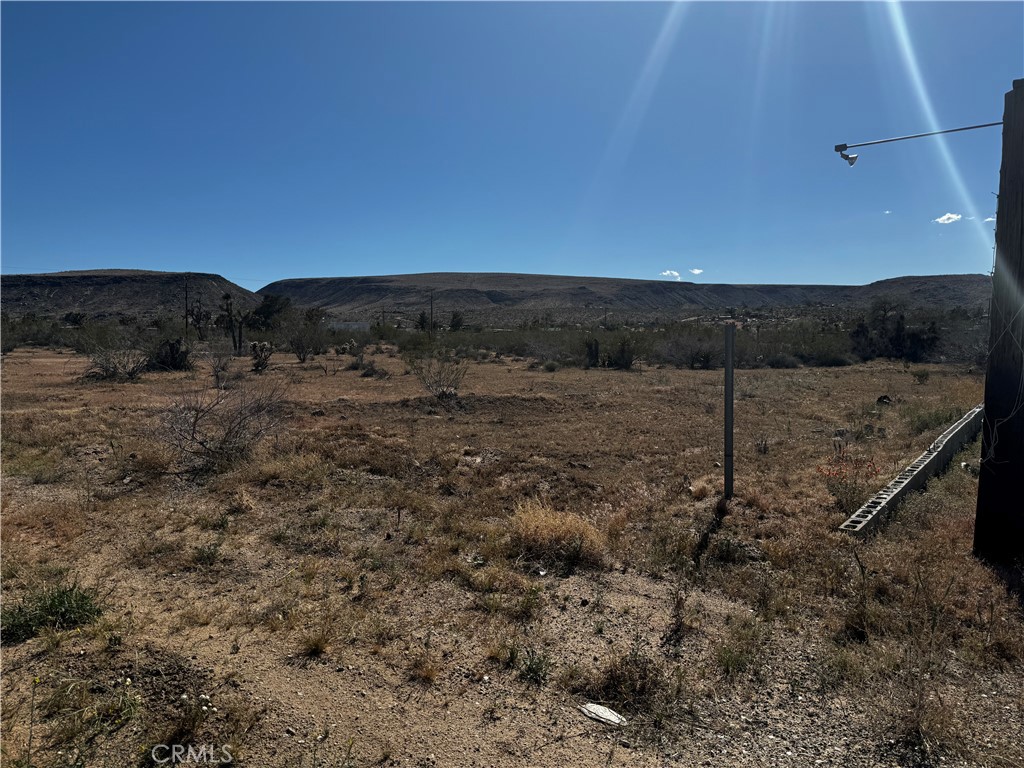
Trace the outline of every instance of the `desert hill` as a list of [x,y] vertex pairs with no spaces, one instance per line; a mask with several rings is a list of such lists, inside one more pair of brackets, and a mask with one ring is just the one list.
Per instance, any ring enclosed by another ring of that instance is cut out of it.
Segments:
[[493,273],[429,273],[408,275],[290,279],[277,281],[257,291],[261,294],[275,294],[288,297],[296,304],[321,306],[346,319],[367,320],[379,316],[381,311],[402,315],[416,314],[428,307],[432,294],[436,311],[460,310],[476,321],[506,322],[547,313],[560,319],[594,319],[606,311],[616,313],[618,320],[684,316],[722,310],[728,307],[757,309],[786,308],[814,305],[863,306],[880,297],[889,296],[911,307],[987,307],[991,291],[991,278],[984,275],[952,275],[892,278],[862,286],[813,285],[736,285],[625,279]]
[[248,308],[258,304],[263,294],[289,297],[296,306],[321,306],[339,319],[363,321],[379,318],[383,310],[390,317],[413,317],[429,307],[432,295],[436,312],[444,314],[458,309],[469,321],[490,325],[513,323],[536,317],[552,317],[559,321],[593,321],[610,312],[618,322],[677,318],[722,311],[730,307],[764,311],[812,306],[861,307],[880,297],[890,297],[910,307],[988,307],[992,280],[986,275],[953,275],[891,278],[862,286],[814,285],[740,285],[566,276],[489,273],[430,273],[406,275],[288,279],[277,281],[253,293],[216,274],[120,270],[97,270],[5,275],[0,280],[2,309],[13,317],[32,312],[42,316],[59,316],[72,311],[96,317],[176,315],[183,309],[187,282],[190,301],[201,300],[203,307],[215,312],[225,291],[231,294],[237,307]]
[[180,314],[184,308],[186,284],[190,303],[200,300],[203,307],[215,313],[224,293],[230,293],[236,306],[244,308],[257,305],[261,297],[215,274],[147,271],[143,270],[90,270],[35,274],[20,274],[4,275],[0,279],[0,307],[11,316],[22,316],[30,312],[43,316],[61,316],[69,312],[80,312],[93,317],[135,316],[141,318]]

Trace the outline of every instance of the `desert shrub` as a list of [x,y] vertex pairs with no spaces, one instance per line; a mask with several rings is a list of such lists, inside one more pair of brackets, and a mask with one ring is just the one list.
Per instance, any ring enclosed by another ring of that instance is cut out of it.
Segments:
[[220,551],[222,544],[222,540],[218,540],[211,543],[195,547],[192,554],[192,560],[193,564],[199,567],[210,567],[217,564],[221,557]]
[[[78,744],[86,747],[104,732],[111,732],[120,728],[137,715],[141,707],[141,696],[131,684],[130,679],[120,678],[109,680],[74,678],[58,678],[51,693],[41,703],[40,709],[45,718],[51,722],[50,737],[51,744]],[[86,756],[76,748],[76,755],[80,761]],[[64,765],[86,765],[83,761]]]
[[915,436],[936,428],[950,426],[963,416],[964,410],[955,406],[944,406],[937,408],[926,410],[916,407],[909,407],[906,412],[906,416],[910,429]]
[[543,649],[529,647],[525,650],[522,666],[519,671],[519,678],[530,685],[541,686],[547,681],[553,664],[549,654]]
[[327,351],[329,340],[329,333],[323,311],[318,308],[311,308],[300,317],[295,318],[286,327],[285,334],[290,351],[295,354],[300,363],[304,363],[308,360]]
[[230,371],[233,360],[233,355],[231,350],[226,348],[211,348],[203,354],[203,358],[210,368],[211,375],[213,379],[215,388],[219,389],[223,389],[227,387],[230,376]]
[[825,463],[817,467],[817,472],[825,478],[826,487],[833,497],[837,510],[845,514],[851,514],[857,510],[877,484],[877,478],[882,473],[872,459],[852,456],[848,454],[838,454],[833,456]]
[[189,469],[198,470],[222,469],[248,456],[256,443],[274,429],[277,423],[277,414],[285,392],[279,385],[246,384],[230,390],[196,390],[183,392],[170,408],[163,419],[163,428],[159,435],[177,453],[178,457]]
[[537,501],[530,501],[520,505],[510,522],[510,544],[515,555],[547,563],[560,564],[567,572],[579,567],[600,567],[603,562],[606,545],[605,535],[584,519],[570,513],[556,511]]
[[721,339],[709,336],[706,332],[688,329],[684,332],[676,331],[655,345],[650,358],[652,362],[671,364],[679,368],[686,367],[692,369],[710,370],[722,365],[724,345]]
[[182,371],[191,370],[193,366],[191,359],[191,350],[182,338],[175,339],[162,339],[148,354],[149,359],[146,370],[155,371]]
[[11,318],[4,312],[0,334],[0,346],[5,354],[19,346],[47,346],[51,347],[74,346],[73,340],[82,333],[80,329],[68,327],[49,318],[39,317],[30,312],[19,318]]
[[17,644],[36,636],[44,629],[65,630],[91,623],[101,615],[102,611],[97,592],[72,583],[38,588],[31,591],[15,606],[0,611],[0,643],[7,645]]
[[367,378],[385,379],[390,378],[391,374],[387,369],[377,366],[376,362],[372,359],[367,360],[364,353],[361,348],[354,354],[353,360],[346,365],[346,370],[355,371],[360,372],[360,377]]
[[641,713],[653,711],[662,707],[666,693],[669,689],[668,678],[662,664],[643,647],[638,636],[628,650],[615,652],[606,660],[603,666],[582,683],[583,692],[595,700],[608,702],[628,712]]
[[[89,321],[79,328],[69,333],[65,340],[75,351],[90,355],[98,350],[121,348],[132,346],[124,328],[114,323]],[[51,343],[56,339],[51,338]]]
[[453,355],[446,353],[438,353],[429,357],[415,358],[410,358],[407,362],[410,368],[417,378],[428,392],[443,403],[454,401],[458,396],[458,391],[466,372],[468,364],[464,361],[456,359]]
[[779,353],[771,356],[764,362],[769,368],[786,369],[792,369],[797,368],[801,365],[799,359],[792,355],[783,353]]
[[422,649],[412,657],[409,664],[408,671],[408,677],[410,681],[428,686],[433,684],[436,680],[440,671],[437,663],[433,655],[426,649]]
[[360,376],[364,378],[368,378],[385,379],[390,378],[391,374],[387,369],[377,366],[375,362],[371,359],[363,365]]
[[586,339],[585,346],[585,357],[584,368],[592,368],[600,365],[600,343],[596,338]]
[[150,361],[148,355],[136,349],[128,347],[104,347],[94,349],[90,354],[90,364],[84,375],[86,379],[117,381],[135,381],[147,370]]
[[725,638],[716,650],[716,660],[727,678],[732,679],[754,667],[758,661],[764,641],[764,631],[756,618],[747,616],[729,618],[729,627]]

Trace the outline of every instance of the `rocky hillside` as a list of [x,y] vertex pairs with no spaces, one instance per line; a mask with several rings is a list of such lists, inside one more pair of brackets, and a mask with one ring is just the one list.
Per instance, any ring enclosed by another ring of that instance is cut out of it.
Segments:
[[619,320],[660,317],[669,318],[722,310],[728,307],[758,309],[802,307],[816,305],[863,306],[880,297],[891,297],[909,306],[988,307],[992,280],[986,275],[955,275],[894,278],[861,286],[807,285],[735,285],[560,276],[488,273],[428,273],[409,275],[291,279],[274,282],[257,293],[287,296],[296,304],[322,306],[345,319],[366,320],[379,317],[381,312],[412,316],[429,307],[432,295],[436,312],[459,310],[475,321],[512,321],[526,317],[550,315],[560,320],[596,318],[605,312],[615,313]]
[[71,271],[43,274],[23,274],[3,275],[0,279],[0,302],[4,311],[14,318],[32,312],[40,316],[61,316],[69,312],[80,312],[92,317],[134,316],[141,318],[180,314],[184,309],[186,285],[190,303],[200,300],[203,306],[215,312],[225,292],[230,293],[236,306],[245,307],[258,305],[260,297],[216,274],[144,271],[140,270],[93,270],[89,271]]
[[115,270],[98,270],[2,276],[2,309],[13,318],[29,313],[59,317],[70,311],[95,317],[176,315],[183,310],[187,283],[190,301],[200,299],[204,307],[215,311],[225,291],[231,294],[237,307],[254,307],[264,294],[289,297],[296,306],[322,306],[338,319],[364,321],[386,316],[412,318],[430,307],[431,296],[439,318],[458,309],[468,321],[494,326],[537,318],[551,318],[558,322],[591,322],[608,313],[618,322],[685,317],[723,311],[728,308],[764,310],[820,306],[853,307],[865,306],[878,297],[889,297],[910,307],[988,307],[992,280],[986,275],[956,275],[894,278],[861,286],[809,285],[736,285],[563,276],[487,273],[431,273],[407,275],[289,279],[277,281],[253,293],[216,274]]

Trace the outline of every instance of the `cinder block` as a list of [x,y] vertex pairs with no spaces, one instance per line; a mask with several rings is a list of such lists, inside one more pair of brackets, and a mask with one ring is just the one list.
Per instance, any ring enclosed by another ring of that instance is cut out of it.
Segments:
[[891,482],[868,501],[841,525],[840,529],[859,536],[867,535],[885,522],[907,494],[924,487],[929,479],[945,470],[951,460],[964,445],[974,439],[981,430],[984,410],[982,404],[971,410],[936,439],[928,449],[905,469]]

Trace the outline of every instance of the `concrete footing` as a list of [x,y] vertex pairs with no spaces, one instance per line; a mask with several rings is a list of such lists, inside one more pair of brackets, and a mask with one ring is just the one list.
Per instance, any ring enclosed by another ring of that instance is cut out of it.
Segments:
[[981,430],[984,411],[983,405],[978,405],[948,429],[919,457],[840,526],[839,529],[860,537],[872,532],[885,522],[896,507],[909,493],[921,489],[927,481],[945,469],[955,454],[966,444],[975,438]]

